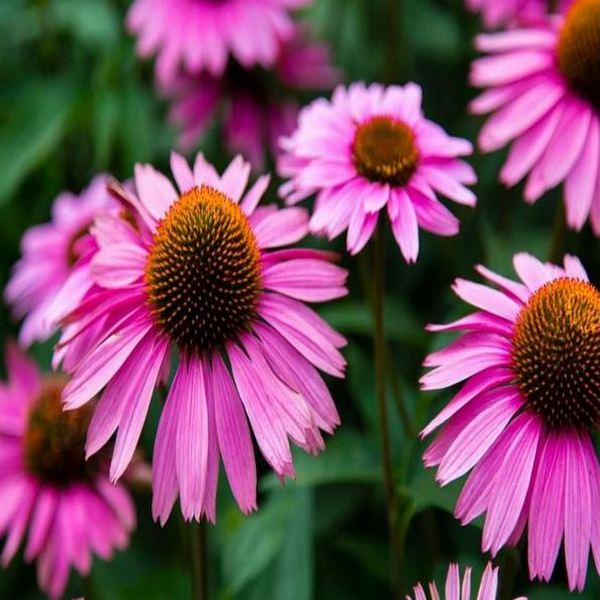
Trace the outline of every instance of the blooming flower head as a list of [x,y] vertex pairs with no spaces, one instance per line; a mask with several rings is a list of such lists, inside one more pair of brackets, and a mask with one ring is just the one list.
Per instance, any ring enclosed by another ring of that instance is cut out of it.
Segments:
[[361,250],[374,232],[380,211],[386,207],[394,235],[407,262],[416,262],[419,246],[418,227],[440,235],[453,235],[458,232],[459,222],[437,199],[439,193],[459,203],[473,206],[476,201],[474,194],[463,185],[475,183],[476,177],[472,168],[457,157],[472,153],[471,144],[465,140],[449,137],[439,126],[424,118],[421,108],[421,88],[412,82],[403,87],[356,83],[347,88],[337,87],[330,102],[320,98],[301,111],[297,128],[291,136],[282,141],[283,154],[279,163],[279,173],[290,180],[281,189],[281,193],[291,204],[316,193],[316,202],[310,225],[313,233],[325,233],[330,239],[347,230],[347,248],[353,255]]
[[[547,13],[549,2],[548,0],[466,0],[467,8],[473,12],[480,13],[485,27],[490,28],[494,28],[503,25],[508,25],[532,23],[543,18]],[[560,10],[565,10],[573,0],[560,0],[559,4]]]
[[[441,596],[435,583],[429,583],[430,600],[470,600],[472,596],[471,593],[471,577],[472,571],[470,567],[466,568],[461,583],[459,567],[457,564],[450,564],[445,584],[444,595]],[[479,589],[477,595],[477,600],[496,600],[497,596],[498,582],[498,567],[494,568],[491,563],[488,563],[483,573]],[[414,587],[414,600],[427,600],[428,597],[420,583]],[[412,600],[412,596],[407,596],[405,600]],[[522,597],[514,600],[526,600],[526,598]]]
[[527,202],[534,203],[548,190],[565,181],[566,220],[571,228],[580,230],[589,216],[595,235],[600,234],[600,0],[576,0],[564,16],[550,17],[534,26],[496,34],[482,35],[477,38],[478,49],[491,55],[474,61],[470,78],[474,85],[489,88],[472,103],[472,111],[480,114],[494,112],[480,133],[479,144],[484,151],[494,151],[513,141],[508,158],[501,172],[501,180],[510,187],[527,176],[524,195]]
[[184,76],[163,91],[174,99],[170,115],[171,120],[180,127],[179,146],[186,150],[194,147],[212,122],[216,111],[222,111],[224,143],[231,155],[240,153],[248,159],[256,170],[261,170],[264,164],[265,149],[269,149],[273,156],[277,155],[279,138],[290,133],[294,128],[299,108],[291,92],[310,90],[323,90],[332,88],[339,79],[339,73],[331,66],[328,47],[324,44],[311,41],[305,29],[297,26],[295,36],[282,45],[275,66],[269,71],[259,68],[246,70],[231,61],[225,72],[219,77],[206,73],[194,76]]
[[482,543],[483,549],[495,555],[503,545],[517,543],[527,525],[529,571],[532,578],[550,579],[563,538],[566,565],[570,589],[584,588],[590,547],[598,569],[600,562],[600,469],[592,438],[600,423],[600,291],[591,284],[578,258],[566,255],[563,267],[542,263],[528,254],[517,254],[513,263],[520,280],[515,282],[478,265],[477,271],[499,289],[459,279],[455,282],[454,291],[463,300],[476,307],[477,311],[448,325],[429,327],[433,331],[461,331],[461,336],[450,345],[429,355],[424,365],[434,368],[421,379],[424,390],[442,389],[464,381],[462,389],[423,431],[424,436],[445,425],[424,455],[426,466],[438,466],[437,479],[443,485],[472,471],[457,502],[456,515],[465,524],[486,512]]
[[83,576],[89,574],[93,554],[108,560],[116,549],[126,548],[136,520],[134,506],[128,491],[120,484],[112,485],[103,473],[101,461],[86,461],[84,450],[85,433],[90,414],[89,407],[67,413],[62,411],[61,394],[65,381],[59,376],[42,377],[34,363],[11,345],[6,352],[8,381],[0,384],[0,496],[2,500],[2,515],[0,519],[0,534],[7,536],[1,557],[2,565],[7,566],[18,550],[21,542],[25,541],[24,555],[27,561],[36,561],[39,586],[53,598],[62,596],[68,581],[70,567],[74,568]]
[[53,205],[51,222],[31,227],[23,236],[21,244],[22,257],[14,267],[12,276],[5,289],[5,299],[12,306],[15,316],[24,318],[19,340],[23,346],[28,346],[35,341],[42,341],[50,337],[57,329],[57,321],[76,306],[88,290],[92,283],[89,273],[89,263],[96,246],[95,242],[89,234],[89,228],[98,213],[115,206],[115,202],[106,191],[106,176],[97,176],[79,196],[66,192],[58,196]]
[[179,363],[162,411],[154,449],[153,474],[153,515],[165,523],[179,493],[184,517],[199,519],[203,514],[213,521],[220,456],[234,495],[243,512],[256,508],[256,470],[248,419],[262,454],[280,477],[294,476],[289,440],[314,454],[324,447],[320,430],[331,433],[339,421],[333,401],[317,369],[341,377],[346,363],[338,350],[346,341],[303,303],[329,300],[345,295],[346,271],[334,264],[335,255],[317,250],[283,248],[307,235],[307,212],[299,208],[278,209],[275,205],[257,206],[268,185],[268,177],[263,176],[244,194],[251,166],[237,157],[221,176],[198,154],[192,170],[181,156],[172,154],[171,166],[178,188],[147,164],[135,168],[135,195],[115,185],[113,190],[138,209],[144,221],[137,230],[121,219],[105,214],[93,229],[100,248],[91,265],[97,289],[74,313],[72,326],[83,332],[97,320],[105,324],[88,353],[82,355],[64,395],[67,408],[81,407],[104,388],[90,424],[86,447],[89,456],[97,451],[117,431],[110,473],[117,480],[128,464],[140,434],[155,385],[168,374],[171,352],[178,351]]
[[142,57],[158,53],[156,71],[159,83],[168,84],[175,79],[181,67],[190,73],[197,74],[206,71],[217,77],[223,74],[230,56],[246,69],[258,65],[268,68],[276,61],[281,43],[291,38],[294,32],[294,26],[290,11],[308,4],[309,0],[135,0],[126,19],[129,29],[138,36],[138,52]]

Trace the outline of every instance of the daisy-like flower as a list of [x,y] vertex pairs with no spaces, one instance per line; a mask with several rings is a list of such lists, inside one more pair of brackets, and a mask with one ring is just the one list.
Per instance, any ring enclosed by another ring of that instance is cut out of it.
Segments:
[[479,50],[492,54],[474,61],[470,79],[475,86],[490,87],[471,104],[472,111],[479,114],[494,112],[481,131],[478,142],[484,151],[494,151],[513,141],[508,159],[501,172],[501,180],[508,186],[514,185],[528,175],[524,195],[527,202],[534,203],[548,190],[565,181],[566,220],[571,228],[580,230],[589,216],[596,236],[600,233],[600,0],[576,0],[564,16],[549,17],[535,26],[495,34],[481,35],[476,39]]
[[21,544],[25,540],[24,556],[27,561],[36,561],[39,586],[54,599],[62,596],[67,584],[71,566],[84,576],[90,572],[93,554],[108,560],[116,549],[125,549],[136,521],[135,510],[130,494],[122,484],[112,485],[103,470],[101,461],[86,461],[84,450],[85,433],[90,416],[89,407],[67,413],[62,411],[61,394],[65,381],[59,375],[42,376],[35,365],[15,347],[9,346],[6,353],[8,381],[0,384],[0,493],[2,509],[0,533],[7,536],[1,557],[2,565],[6,567],[14,557]]
[[165,523],[179,494],[185,519],[207,517],[214,522],[219,456],[240,509],[246,512],[256,507],[256,469],[248,419],[262,454],[280,477],[295,476],[289,440],[315,454],[325,446],[319,430],[331,433],[340,421],[334,403],[317,369],[341,378],[346,364],[339,350],[346,341],[303,302],[319,302],[345,296],[346,271],[333,263],[336,255],[318,250],[282,248],[306,236],[308,216],[299,208],[278,209],[275,205],[257,207],[270,179],[264,175],[244,194],[251,166],[238,156],[221,176],[198,154],[192,171],[182,156],[172,154],[171,166],[178,188],[148,164],[135,167],[135,195],[113,185],[114,192],[136,207],[145,222],[136,231],[121,219],[107,215],[98,220],[94,231],[100,248],[91,265],[97,289],[75,312],[72,325],[82,332],[98,320],[105,324],[88,354],[82,356],[64,395],[67,409],[81,407],[104,389],[91,420],[86,446],[88,455],[94,454],[117,431],[110,473],[115,481],[125,470],[138,440],[156,382],[167,373],[172,351],[177,350],[180,361],[162,411],[154,449],[153,472],[153,515]]
[[[443,597],[439,592],[435,582],[429,583],[429,597],[433,600],[470,600],[472,596],[471,591],[471,582],[472,568],[466,567],[461,584],[459,565],[455,564],[450,564],[445,584]],[[477,600],[496,600],[497,596],[498,582],[498,568],[488,563],[483,573],[477,596]],[[420,583],[413,588],[414,600],[427,600],[427,594]],[[407,596],[405,600],[412,600],[412,596]],[[526,600],[525,596],[514,600]]]
[[187,150],[197,145],[209,125],[213,123],[217,110],[222,118],[224,143],[231,155],[241,154],[247,158],[257,171],[263,168],[266,148],[276,157],[280,137],[287,135],[294,129],[299,107],[292,92],[331,89],[339,79],[339,73],[331,66],[328,47],[324,44],[311,41],[305,28],[298,27],[293,38],[282,45],[277,61],[270,71],[258,68],[249,71],[232,62],[222,76],[216,77],[206,73],[193,77],[187,75],[163,91],[174,99],[169,118],[181,129],[179,144],[182,149]]
[[280,193],[292,204],[316,193],[316,202],[310,225],[312,233],[323,233],[332,239],[347,229],[347,248],[353,254],[358,253],[365,245],[375,230],[381,210],[386,208],[394,235],[407,262],[416,262],[419,248],[418,226],[435,234],[447,236],[457,234],[460,223],[437,199],[439,193],[459,203],[472,206],[477,202],[474,194],[463,185],[477,181],[473,169],[457,157],[470,154],[473,148],[467,140],[449,137],[439,126],[424,118],[421,108],[421,88],[412,82],[403,87],[356,83],[347,88],[337,87],[330,102],[320,98],[301,111],[297,128],[290,137],[282,140],[283,153],[279,162],[280,175],[291,180],[282,186]]
[[138,36],[137,50],[142,57],[157,53],[156,73],[160,83],[167,84],[174,81],[181,67],[191,73],[197,74],[206,71],[217,77],[223,74],[230,56],[245,68],[261,65],[266,68],[271,67],[276,61],[281,43],[291,38],[294,32],[294,25],[290,11],[308,4],[309,0],[136,0],[129,11],[127,18],[128,28]]
[[[473,12],[480,13],[485,27],[490,28],[494,28],[503,25],[508,25],[532,23],[543,18],[547,13],[549,6],[550,0],[466,0],[467,8]],[[560,10],[566,10],[573,0],[559,0],[559,6]]]
[[442,389],[465,381],[461,390],[422,432],[425,436],[444,424],[443,428],[424,456],[426,466],[438,465],[437,480],[443,485],[472,471],[457,502],[456,515],[465,524],[486,512],[482,542],[483,550],[496,554],[503,545],[516,543],[527,525],[529,571],[532,578],[550,580],[563,538],[569,587],[583,590],[591,547],[598,568],[600,564],[600,470],[592,436],[600,424],[600,293],[588,280],[587,274],[577,258],[566,255],[563,268],[541,262],[528,254],[517,254],[513,265],[521,281],[512,281],[479,265],[476,270],[499,289],[458,279],[453,290],[463,300],[476,307],[477,311],[449,325],[429,326],[431,331],[459,331],[464,333],[450,345],[429,355],[424,364],[433,369],[421,379],[424,390]]
[[97,246],[89,233],[89,228],[98,212],[115,208],[116,203],[106,192],[107,176],[97,176],[79,196],[66,192],[58,196],[53,205],[51,222],[31,227],[23,236],[21,244],[22,257],[14,266],[12,276],[4,291],[5,299],[12,307],[16,318],[24,317],[19,339],[22,346],[28,346],[35,341],[42,341],[49,338],[57,329],[57,321],[76,307],[92,285],[89,269],[90,259]]

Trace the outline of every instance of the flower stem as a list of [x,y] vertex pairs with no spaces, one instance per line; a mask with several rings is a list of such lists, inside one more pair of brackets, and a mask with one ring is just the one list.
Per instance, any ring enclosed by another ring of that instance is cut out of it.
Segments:
[[386,394],[386,347],[384,325],[384,271],[385,249],[384,228],[379,224],[374,236],[373,271],[374,354],[376,383],[376,392],[379,414],[381,450],[384,486],[387,513],[388,529],[390,548],[390,578],[394,597],[401,597],[399,588],[402,551],[396,535],[398,518],[394,474],[388,424],[388,412]]
[[551,245],[549,255],[550,262],[559,263],[562,261],[566,230],[566,221],[562,203],[560,203],[557,209],[553,230]]
[[189,547],[191,568],[192,596],[193,600],[208,600],[206,560],[206,524],[203,519],[198,523],[192,522],[188,527],[190,538]]

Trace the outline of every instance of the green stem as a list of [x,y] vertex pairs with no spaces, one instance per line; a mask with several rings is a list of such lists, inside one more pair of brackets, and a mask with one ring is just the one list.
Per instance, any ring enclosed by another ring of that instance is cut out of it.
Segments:
[[558,206],[555,219],[549,256],[549,260],[555,263],[559,263],[562,261],[566,230],[566,221],[562,201]]
[[380,434],[382,463],[390,548],[390,557],[391,583],[394,597],[400,598],[399,579],[402,555],[402,548],[398,543],[396,535],[398,519],[394,474],[388,424],[388,411],[386,395],[386,349],[384,325],[384,268],[385,250],[384,229],[379,225],[374,235],[373,272],[374,352],[376,379],[376,393],[379,412]]
[[208,600],[207,580],[206,559],[206,524],[203,519],[198,523],[192,522],[188,527],[190,538],[189,548],[190,552],[192,591],[192,596],[193,600]]
[[401,10],[402,12],[401,0],[387,0],[384,4],[383,10],[385,17],[385,27],[384,31],[387,33],[386,52],[386,79],[387,83],[393,83],[402,80],[401,73],[403,70],[403,60],[401,29]]

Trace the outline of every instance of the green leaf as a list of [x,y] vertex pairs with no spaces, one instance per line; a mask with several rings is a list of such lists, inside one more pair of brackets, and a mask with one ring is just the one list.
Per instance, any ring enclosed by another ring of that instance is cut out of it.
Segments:
[[294,497],[294,501],[289,516],[285,538],[285,543],[280,560],[275,583],[274,600],[310,600],[313,596],[313,493],[311,489],[295,487],[290,490]]
[[[381,468],[378,458],[378,452],[376,443],[370,439],[350,431],[343,431],[335,435],[332,439],[327,441],[326,450],[317,457],[311,456],[301,451],[297,451],[294,459],[297,475],[295,486],[311,486],[335,483],[367,483],[378,482],[381,478]],[[277,489],[280,485],[279,481],[272,473],[262,479],[261,488],[265,490]]]
[[400,495],[407,496],[413,501],[413,512],[415,514],[431,507],[439,508],[448,512],[453,513],[460,488],[460,483],[456,483],[441,487],[435,480],[435,469],[416,469],[416,475],[407,486],[400,489]]
[[[372,336],[373,328],[373,318],[371,309],[367,303],[358,300],[350,299],[321,308],[320,314],[336,329],[347,335],[357,335]],[[396,298],[386,297],[385,304],[386,336],[391,341],[395,341],[407,344],[422,345],[426,337],[422,327],[417,319],[406,305]]]
[[52,18],[56,27],[63,28],[76,38],[78,42],[93,49],[104,48],[109,49],[115,45],[118,41],[121,28],[121,18],[115,6],[105,0],[62,0],[50,4]]
[[13,112],[9,114],[8,121],[2,128],[2,144],[0,144],[0,165],[2,165],[2,176],[0,180],[0,204],[6,201],[24,179],[57,148],[65,132],[72,103],[71,87],[65,79],[46,81],[37,81],[27,86],[17,95]]
[[224,579],[227,583],[229,592],[235,597],[240,590],[269,566],[282,551],[285,539],[288,510],[286,499],[281,497],[275,497],[268,503],[262,505],[260,512],[254,514],[244,521],[228,538],[225,543],[224,554]]

